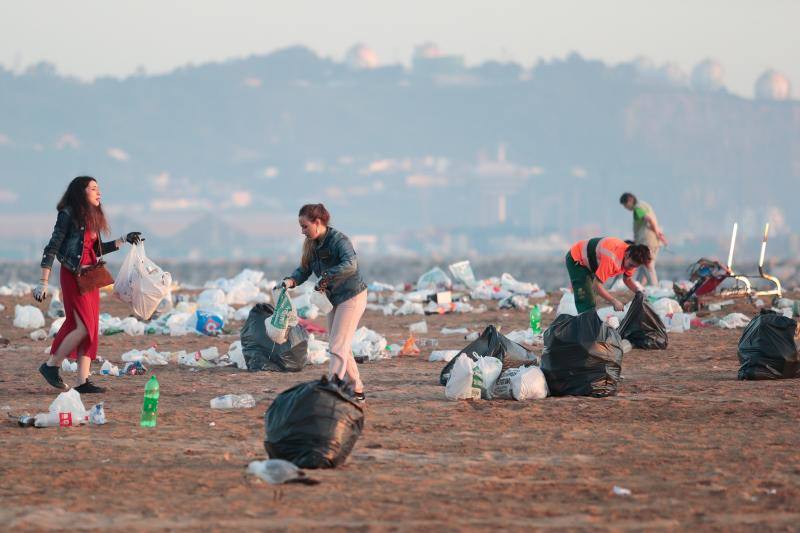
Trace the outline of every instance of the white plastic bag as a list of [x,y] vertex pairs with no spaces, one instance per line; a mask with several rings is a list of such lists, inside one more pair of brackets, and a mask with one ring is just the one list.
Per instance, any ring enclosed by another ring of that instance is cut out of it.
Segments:
[[513,398],[520,401],[531,399],[542,399],[547,397],[549,392],[546,380],[544,375],[540,368],[536,366],[525,367],[511,378],[511,385]]
[[321,315],[326,315],[330,313],[333,309],[333,305],[327,297],[326,294],[320,291],[313,291],[310,297],[310,303],[318,308]]
[[502,371],[503,362],[495,357],[478,357],[473,366],[473,372],[475,367],[479,368],[483,378],[483,385],[481,388],[481,396],[485,399],[492,399],[492,391],[494,386]]
[[49,412],[57,417],[59,413],[71,413],[72,426],[88,423],[88,414],[81,400],[80,395],[75,389],[70,389],[69,391],[59,394],[57,398],[52,402],[49,408]]
[[296,309],[285,288],[282,288],[273,295],[276,303],[274,312],[272,316],[265,320],[267,334],[272,341],[278,344],[282,344],[287,341],[289,328],[295,326],[298,322],[298,317]]
[[29,305],[15,305],[15,317],[13,323],[14,327],[25,329],[37,329],[45,327],[45,319],[43,313],[36,307]]
[[497,380],[493,389],[493,397],[496,399],[512,399],[520,401],[530,399],[538,399],[545,398],[549,393],[546,381],[544,375],[539,367],[535,366],[530,366],[526,367],[521,367],[506,369]]
[[308,339],[307,348],[307,364],[318,365],[328,362],[330,357],[328,352],[329,344],[323,341],[317,340],[313,334],[310,334]]
[[446,385],[445,392],[446,397],[451,400],[481,399],[481,388],[473,386],[473,379],[474,375],[473,366],[473,361],[468,358],[465,354],[461,354],[457,359],[451,371],[450,377]]
[[564,292],[560,301],[556,312],[556,316],[563,314],[566,314],[574,316],[578,314],[575,302],[574,295],[572,292],[567,291]]
[[114,293],[123,301],[131,304],[133,313],[143,320],[148,320],[164,298],[170,293],[172,282],[171,273],[165,272],[146,256],[144,244],[133,245],[124,260],[114,284]]

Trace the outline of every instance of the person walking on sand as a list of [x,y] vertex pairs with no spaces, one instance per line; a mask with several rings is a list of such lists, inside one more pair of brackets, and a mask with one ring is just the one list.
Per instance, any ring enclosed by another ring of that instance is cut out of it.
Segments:
[[607,280],[621,274],[624,276],[624,283],[634,294],[642,289],[632,278],[636,268],[647,263],[650,259],[650,250],[646,245],[632,244],[614,237],[605,237],[579,241],[572,246],[566,255],[566,266],[573,290],[577,312],[581,313],[596,307],[594,293],[596,292],[613,306],[615,311],[624,311],[624,305],[609,293],[603,285]]
[[338,384],[346,386],[357,401],[365,401],[364,389],[352,351],[352,340],[367,303],[367,287],[361,276],[353,247],[347,236],[329,225],[331,216],[322,203],[304,205],[299,212],[299,224],[305,239],[300,266],[281,283],[288,288],[292,288],[306,281],[313,272],[319,279],[314,289],[325,293],[334,307],[328,316],[329,326],[330,378]]
[[80,176],[72,180],[57,206],[58,216],[50,239],[44,250],[41,265],[41,278],[33,293],[33,297],[39,302],[45,301],[49,291],[48,284],[54,258],[58,258],[60,265],[60,283],[65,313],[65,320],[58,332],[52,345],[49,359],[39,367],[39,371],[50,385],[58,389],[65,390],[69,389],[59,374],[59,368],[66,357],[78,360],[78,378],[75,390],[81,393],[103,393],[106,389],[94,384],[88,379],[91,361],[96,359],[99,340],[99,287],[81,294],[77,279],[83,269],[96,264],[99,256],[118,250],[124,242],[136,244],[140,241],[141,232],[132,232],[113,241],[103,242],[99,236],[110,232],[101,204],[101,194],[96,180],[88,176]]
[[668,244],[665,236],[658,223],[656,215],[652,207],[647,203],[638,199],[635,195],[629,192],[624,192],[620,198],[620,204],[633,213],[633,223],[634,243],[648,246],[651,254],[651,260],[647,265],[643,265],[636,277],[637,281],[646,278],[649,285],[658,286],[658,280],[655,265],[661,246]]

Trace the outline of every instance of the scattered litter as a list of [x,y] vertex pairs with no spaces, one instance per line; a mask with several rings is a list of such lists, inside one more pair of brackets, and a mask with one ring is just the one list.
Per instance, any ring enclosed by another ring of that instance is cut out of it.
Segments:
[[40,413],[35,416],[35,427],[69,427],[81,425],[88,423],[89,419],[88,414],[81,400],[80,395],[75,389],[71,389],[65,392],[60,393],[50,405],[47,413]]
[[71,372],[73,373],[78,371],[78,365],[76,361],[71,361],[65,358],[62,362],[61,366],[62,372]]
[[417,290],[431,290],[435,292],[450,290],[452,287],[452,281],[442,269],[438,267],[434,267],[434,268],[420,276],[416,285]]
[[210,407],[214,409],[228,409],[251,408],[255,407],[256,403],[252,395],[248,394],[243,394],[237,395],[233,394],[229,394],[213,398],[210,402]]
[[469,261],[465,260],[451,264],[448,268],[450,272],[456,280],[463,284],[466,288],[471,289],[478,285]]
[[387,343],[386,338],[374,331],[364,326],[355,331],[352,343],[352,351],[355,356],[362,356],[366,357],[371,361],[383,359],[390,357],[385,350]]
[[459,354],[460,350],[436,350],[438,351],[433,351],[429,357],[429,362],[436,362],[441,361],[446,362],[450,362],[453,358]]
[[427,322],[423,320],[419,322],[410,324],[409,327],[409,331],[412,333],[417,333],[424,334],[428,333]]
[[563,294],[556,311],[557,316],[564,314],[575,316],[578,314],[574,298],[574,294],[566,289],[562,288]]
[[469,332],[467,328],[453,328],[443,327],[441,331],[441,334],[448,335],[458,334],[463,335],[467,335]]
[[612,490],[613,494],[619,496],[627,497],[632,495],[632,493],[629,489],[615,485]]
[[30,338],[35,341],[39,341],[46,340],[48,337],[48,333],[43,329],[38,329],[30,333]]
[[420,350],[415,341],[413,334],[406,340],[400,352],[400,355],[405,356],[411,356],[420,354]]
[[730,329],[743,328],[747,326],[750,322],[750,318],[745,315],[741,313],[732,313],[727,315],[719,321],[718,326],[725,329]]
[[104,408],[104,402],[100,402],[100,403],[93,406],[89,412],[89,423],[95,425],[102,425],[107,423]]
[[36,307],[29,305],[16,305],[13,326],[22,329],[37,329],[45,327],[45,318],[41,311]]
[[307,364],[316,365],[320,365],[328,362],[330,357],[328,352],[329,344],[323,341],[315,339],[315,335],[311,334],[308,339],[307,350]]
[[492,394],[494,398],[499,399],[515,400],[522,401],[530,399],[542,399],[547,397],[549,393],[545,377],[540,368],[536,366],[523,366],[504,370],[495,383]]
[[519,344],[524,344],[532,346],[539,346],[543,345],[543,333],[535,334],[532,329],[529,328],[524,330],[516,330],[509,333],[505,336],[510,340]]

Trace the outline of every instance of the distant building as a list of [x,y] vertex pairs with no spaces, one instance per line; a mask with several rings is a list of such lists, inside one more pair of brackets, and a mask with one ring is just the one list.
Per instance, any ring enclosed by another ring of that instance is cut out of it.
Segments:
[[437,76],[460,76],[466,71],[463,56],[453,55],[444,55],[438,47],[434,43],[428,42],[415,47],[412,59],[412,71],[417,75],[434,77]]
[[703,92],[712,92],[724,90],[724,69],[720,63],[711,59],[706,59],[695,66],[692,71],[691,76],[691,85],[695,90]]
[[764,72],[756,81],[754,91],[757,99],[778,101],[791,99],[791,86],[790,82],[786,76],[774,70],[771,69]]
[[356,70],[373,69],[379,67],[379,59],[377,53],[372,49],[361,43],[357,43],[348,50],[345,57],[346,64],[352,69]]

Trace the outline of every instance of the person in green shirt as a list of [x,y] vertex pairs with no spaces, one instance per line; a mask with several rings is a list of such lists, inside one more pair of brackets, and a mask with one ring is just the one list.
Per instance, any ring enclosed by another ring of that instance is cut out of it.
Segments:
[[658,223],[656,215],[652,207],[647,203],[638,199],[635,195],[629,192],[624,192],[620,198],[620,204],[633,213],[633,223],[634,243],[647,245],[651,252],[651,260],[649,264],[643,265],[636,277],[638,281],[646,278],[649,285],[658,286],[658,280],[655,265],[659,250],[662,245],[667,246],[667,240]]

